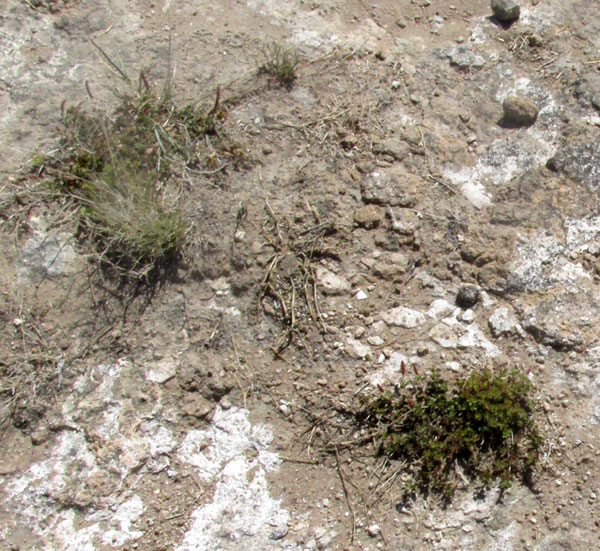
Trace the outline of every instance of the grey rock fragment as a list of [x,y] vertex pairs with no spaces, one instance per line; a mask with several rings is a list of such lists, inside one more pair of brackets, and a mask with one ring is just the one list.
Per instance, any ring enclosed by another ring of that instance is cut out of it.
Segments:
[[78,258],[74,248],[71,236],[65,233],[61,233],[53,235],[39,232],[27,241],[22,251],[20,261],[21,267],[19,277],[34,280],[45,277],[54,277],[67,275],[75,271]]
[[31,441],[34,446],[40,445],[46,442],[50,437],[50,432],[47,427],[42,426],[37,428],[30,435]]
[[508,96],[503,103],[503,117],[501,124],[508,127],[527,127],[533,125],[537,118],[539,111],[537,107],[532,101],[527,98],[519,96]]
[[475,69],[481,69],[485,63],[485,59],[480,55],[476,54],[467,46],[462,45],[445,51],[443,51],[439,54],[442,59],[449,59],[450,65],[464,71]]
[[589,142],[569,145],[558,151],[552,158],[547,161],[546,167],[555,172],[563,172],[570,178],[577,182],[585,184],[588,189],[597,192],[600,190],[600,144],[596,142]]
[[478,302],[480,293],[478,287],[471,285],[467,285],[469,286],[464,286],[459,289],[456,299],[456,304],[462,308],[470,308],[474,306]]
[[413,207],[415,204],[415,200],[405,194],[405,188],[408,184],[409,188],[413,186],[415,177],[407,174],[405,178],[400,179],[399,177],[392,176],[379,172],[371,173],[361,184],[361,192],[363,201],[368,204],[372,204],[407,207]]
[[187,395],[182,403],[181,410],[183,415],[185,416],[208,420],[212,417],[214,404],[201,396],[196,394]]
[[325,528],[320,527],[320,528],[315,529],[316,548],[321,551],[326,549],[330,546],[337,534],[335,531],[328,532]]
[[511,0],[491,0],[491,8],[494,15],[498,20],[504,22],[508,22],[513,21],[519,18],[520,14],[520,6],[515,2]]
[[399,212],[396,214],[392,208],[388,206],[387,213],[388,217],[391,221],[391,228],[396,234],[409,236],[415,233],[419,226],[419,219],[417,213],[409,211]]
[[368,535],[373,538],[378,537],[381,533],[381,529],[379,525],[375,524],[368,526],[367,531]]
[[378,155],[388,155],[397,161],[402,161],[410,154],[410,148],[407,143],[402,140],[395,138],[388,138],[382,141],[374,141],[372,148],[373,152]]
[[271,532],[269,535],[269,539],[274,540],[278,540],[282,539],[286,536],[288,532],[288,528],[287,525],[279,525],[281,526],[276,526]]
[[523,321],[523,328],[532,335],[535,340],[539,343],[553,348],[559,351],[569,351],[579,348],[583,342],[582,335],[560,330],[553,326],[547,326],[538,323],[534,317]]
[[549,346],[559,351],[568,351],[577,349],[582,345],[583,341],[582,335],[572,330],[559,327],[558,322],[564,315],[564,311],[561,304],[556,302],[543,302],[534,308],[529,308],[523,313],[521,321],[522,326],[525,331],[532,335],[535,340],[542,345]]

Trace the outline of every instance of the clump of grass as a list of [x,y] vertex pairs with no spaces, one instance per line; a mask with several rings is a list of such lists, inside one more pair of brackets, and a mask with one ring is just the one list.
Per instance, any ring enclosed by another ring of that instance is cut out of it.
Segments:
[[479,481],[486,487],[497,481],[505,489],[516,476],[530,484],[534,466],[538,458],[542,439],[532,419],[533,404],[530,396],[532,389],[529,379],[518,371],[503,371],[496,374],[487,369],[481,372],[473,372],[453,385],[448,384],[434,371],[429,377],[417,377],[413,382],[401,385],[395,393],[386,392],[370,403],[366,409],[366,420],[381,429],[379,453],[406,461],[410,481],[406,488],[409,493],[415,490],[440,496],[445,500],[451,499],[458,485],[458,470],[471,481]]
[[45,11],[51,13],[57,13],[61,10],[65,8],[69,7],[77,2],[77,0],[23,0],[31,8],[35,10],[40,10]]
[[153,180],[153,173],[144,171],[134,172],[122,168],[119,172],[112,174],[104,174],[90,181],[74,195],[83,207],[81,211],[85,231],[92,236],[104,268],[112,267],[134,273],[136,278],[148,279],[159,275],[158,270],[167,269],[176,262],[185,242],[189,223],[175,200],[172,204],[167,203],[155,186],[150,184]]
[[275,42],[273,42],[266,45],[263,49],[264,62],[259,66],[259,74],[265,74],[270,77],[275,84],[288,89],[292,87],[297,78],[297,69],[299,61],[297,53],[292,49],[283,47]]
[[153,92],[144,73],[140,73],[139,83],[134,93],[120,96],[120,104],[110,116],[97,112],[86,112],[79,106],[63,108],[61,137],[58,149],[52,154],[34,159],[32,170],[44,180],[53,197],[66,199],[79,213],[79,236],[87,239],[92,246],[100,265],[107,273],[150,282],[170,271],[180,257],[192,224],[184,213],[181,199],[186,175],[205,167],[209,173],[221,170],[229,162],[236,163],[241,156],[239,147],[219,133],[219,126],[224,117],[218,91],[214,106],[209,111],[190,105],[179,108],[173,101],[168,87],[160,95]]

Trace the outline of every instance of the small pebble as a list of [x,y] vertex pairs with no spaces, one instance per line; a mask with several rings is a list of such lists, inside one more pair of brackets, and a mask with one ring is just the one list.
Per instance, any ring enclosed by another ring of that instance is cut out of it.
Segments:
[[456,304],[462,308],[466,308],[465,309],[473,307],[478,302],[480,293],[478,287],[472,285],[468,285],[460,288],[457,295],[456,300]]
[[269,539],[274,540],[279,540],[283,538],[287,535],[288,531],[288,527],[286,525],[282,525],[282,526],[275,527],[271,532],[269,536]]
[[503,103],[503,109],[504,115],[501,124],[510,127],[527,127],[533,125],[537,118],[539,111],[537,107],[532,101],[527,98],[519,96],[508,96]]
[[368,298],[368,295],[363,291],[359,289],[356,293],[355,295],[355,299],[358,300],[364,300]]
[[223,397],[220,401],[219,403],[220,407],[224,410],[228,410],[232,407],[232,403],[231,402],[227,397]]
[[379,526],[380,525],[375,524],[368,526],[367,531],[368,535],[373,538],[378,536],[381,534],[381,530]]
[[494,15],[499,21],[508,22],[518,19],[520,15],[520,6],[512,0],[491,0],[491,8]]

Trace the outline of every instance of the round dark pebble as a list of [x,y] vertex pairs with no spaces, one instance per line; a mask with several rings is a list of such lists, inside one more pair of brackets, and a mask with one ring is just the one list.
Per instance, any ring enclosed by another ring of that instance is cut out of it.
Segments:
[[464,286],[459,289],[456,299],[456,304],[463,308],[471,308],[478,302],[480,293],[478,287],[471,285],[467,285],[469,286]]
[[520,7],[517,3],[512,0],[491,0],[491,8],[493,12],[495,17],[500,21],[504,22],[508,22],[513,21],[519,18],[520,14]]

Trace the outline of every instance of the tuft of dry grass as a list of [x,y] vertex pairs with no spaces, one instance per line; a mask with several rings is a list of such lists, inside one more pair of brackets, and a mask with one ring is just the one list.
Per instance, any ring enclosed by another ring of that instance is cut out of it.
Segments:
[[264,45],[263,52],[264,61],[259,67],[259,74],[265,74],[277,85],[288,89],[292,87],[297,78],[297,69],[299,61],[298,54],[291,48],[285,48],[275,42]]
[[113,113],[86,112],[79,106],[67,107],[63,105],[61,135],[58,149],[51,154],[36,157],[30,171],[44,182],[50,198],[65,203],[78,217],[78,238],[90,246],[90,254],[106,274],[139,282],[154,283],[173,271],[184,253],[195,223],[185,212],[183,197],[188,175],[195,172],[206,174],[222,170],[230,163],[235,165],[243,158],[242,149],[220,132],[220,125],[226,114],[221,110],[219,90],[212,110],[190,105],[180,108],[174,103],[168,86],[159,94],[154,93],[143,71],[133,93],[120,96],[119,105]]

